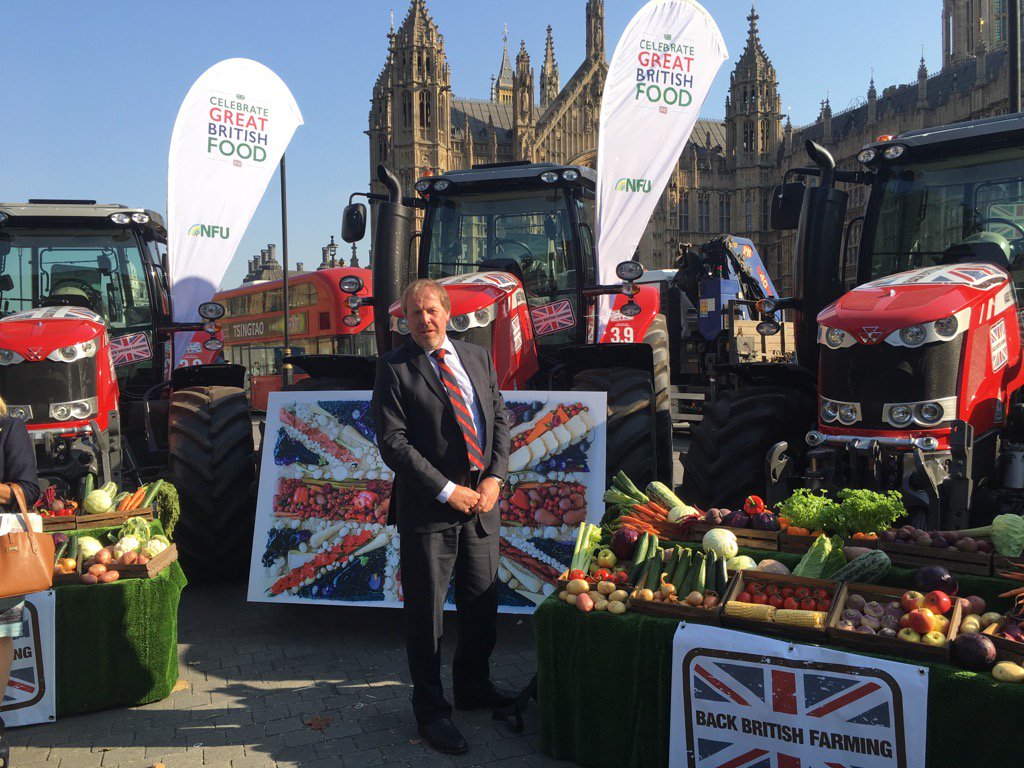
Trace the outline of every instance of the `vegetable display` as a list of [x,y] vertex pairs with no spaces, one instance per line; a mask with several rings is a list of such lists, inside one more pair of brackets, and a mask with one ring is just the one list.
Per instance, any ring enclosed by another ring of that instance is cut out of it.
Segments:
[[807,488],[799,488],[789,497],[778,505],[780,514],[786,519],[788,532],[795,535],[808,535],[818,530],[831,535],[847,536],[879,534],[907,514],[899,491],[890,491],[884,494],[864,489],[844,489],[838,492],[838,502],[833,500],[824,492],[815,492]]

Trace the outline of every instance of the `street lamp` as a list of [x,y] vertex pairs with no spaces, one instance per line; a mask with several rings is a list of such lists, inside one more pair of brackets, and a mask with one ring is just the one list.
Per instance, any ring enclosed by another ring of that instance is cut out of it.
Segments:
[[350,267],[354,268],[358,268],[359,266],[357,254],[357,247],[355,243],[352,243],[352,256],[350,262]]
[[326,248],[329,255],[330,265],[332,268],[337,266],[336,259],[338,247],[334,240],[334,236],[331,235],[330,241]]

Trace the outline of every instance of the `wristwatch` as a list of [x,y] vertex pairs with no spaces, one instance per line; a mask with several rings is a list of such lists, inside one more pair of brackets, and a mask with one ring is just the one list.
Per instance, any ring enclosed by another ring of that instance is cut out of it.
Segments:
[[499,488],[503,488],[506,481],[502,478],[496,475],[489,475],[488,477],[497,481]]

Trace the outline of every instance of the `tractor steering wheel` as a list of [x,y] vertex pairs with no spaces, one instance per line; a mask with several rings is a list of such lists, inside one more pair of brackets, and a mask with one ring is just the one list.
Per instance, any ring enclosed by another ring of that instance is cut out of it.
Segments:
[[87,282],[78,278],[69,277],[61,280],[58,289],[67,287],[80,289],[85,296],[67,295],[52,293],[39,302],[40,306],[80,306],[102,314],[102,300],[98,292]]
[[982,225],[989,223],[994,223],[1008,226],[1018,231],[1023,239],[1024,237],[1024,227],[1008,219],[996,217],[988,217],[980,219],[976,223],[976,227],[978,231],[986,231]]
[[505,251],[504,247],[507,243],[513,245],[523,250],[525,258],[533,262],[533,256],[531,248],[525,243],[521,241],[513,239],[497,239],[495,242],[495,248],[496,252],[504,253]]

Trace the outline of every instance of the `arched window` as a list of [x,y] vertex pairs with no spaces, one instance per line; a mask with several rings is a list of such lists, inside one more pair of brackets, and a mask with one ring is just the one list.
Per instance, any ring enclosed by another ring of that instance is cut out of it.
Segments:
[[751,192],[747,191],[745,194],[745,231],[749,232],[753,230],[752,217],[752,199]]
[[403,125],[408,128],[412,126],[412,98],[409,91],[402,91]]
[[679,230],[682,232],[690,232],[689,200],[690,196],[688,192],[687,192],[682,195],[679,211]]
[[769,213],[771,192],[766,190],[762,192],[761,205],[761,215],[760,228],[763,230],[769,230]]
[[723,193],[719,193],[719,216],[718,229],[720,233],[728,233],[731,229],[731,198],[729,194]]
[[698,232],[703,233],[708,233],[710,229],[710,195],[707,193],[701,193],[698,197]]
[[747,121],[744,123],[743,136],[743,150],[747,152],[752,152],[754,148],[754,126],[752,121]]

